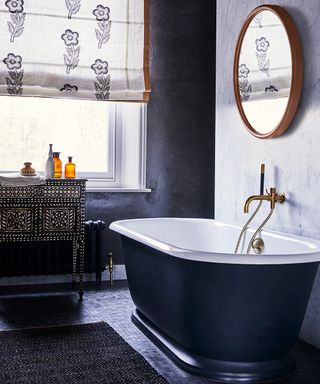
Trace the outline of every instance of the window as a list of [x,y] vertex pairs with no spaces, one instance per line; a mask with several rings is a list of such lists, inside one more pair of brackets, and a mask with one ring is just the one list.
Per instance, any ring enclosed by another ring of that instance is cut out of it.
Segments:
[[108,188],[125,188],[137,190],[145,189],[145,155],[146,133],[146,105],[138,103],[119,103],[76,100],[17,97],[11,97],[1,96],[0,101],[1,114],[0,125],[1,138],[0,145],[0,172],[15,172],[22,167],[25,161],[31,161],[36,171],[43,172],[48,150],[48,144],[53,143],[54,151],[62,152],[60,157],[65,164],[68,156],[72,156],[76,165],[77,177],[88,178],[88,191],[99,191]]

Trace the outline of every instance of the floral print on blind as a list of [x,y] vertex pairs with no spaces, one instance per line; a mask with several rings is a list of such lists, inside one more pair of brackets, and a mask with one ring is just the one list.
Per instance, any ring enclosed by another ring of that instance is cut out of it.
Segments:
[[[149,0],[59,0],[3,0],[0,4],[0,14],[5,15],[0,20],[4,32],[0,36],[0,45],[3,53],[0,59],[0,95],[58,97],[96,100],[147,101],[149,93],[148,45],[144,46],[148,33],[148,25],[145,25],[146,9]],[[111,20],[112,14],[117,16]]]
[[68,19],[71,19],[73,15],[79,12],[81,5],[81,0],[65,0],[66,7],[68,11]]
[[77,32],[73,32],[72,30],[68,29],[61,35],[61,39],[63,40],[66,47],[66,54],[63,55],[66,68],[66,73],[69,74],[71,69],[75,69],[78,66],[80,53],[79,38],[79,33]]
[[97,100],[108,100],[110,95],[109,93],[110,89],[110,74],[108,74],[108,63],[107,61],[103,61],[100,59],[96,59],[95,62],[91,66],[92,69],[96,75],[97,80],[94,84],[96,90],[95,95]]
[[98,29],[95,29],[96,37],[98,40],[98,48],[100,49],[102,48],[102,44],[106,44],[108,41],[110,37],[111,24],[111,20],[109,20],[110,9],[109,7],[105,7],[101,5],[98,5],[96,9],[92,12],[95,16],[98,23]]
[[8,8],[10,15],[10,21],[7,21],[7,24],[10,35],[10,42],[14,42],[15,38],[17,38],[22,35],[22,34],[24,30],[24,25],[26,17],[26,13],[24,13],[24,0],[7,0],[4,5]]
[[3,61],[7,68],[8,72],[8,77],[6,77],[7,89],[9,95],[15,95],[22,96],[23,87],[22,89],[24,72],[22,68],[22,58],[20,55],[16,55],[10,52]]
[[62,93],[63,91],[70,92],[74,92],[78,91],[78,87],[77,86],[73,86],[69,84],[65,84],[60,90]]

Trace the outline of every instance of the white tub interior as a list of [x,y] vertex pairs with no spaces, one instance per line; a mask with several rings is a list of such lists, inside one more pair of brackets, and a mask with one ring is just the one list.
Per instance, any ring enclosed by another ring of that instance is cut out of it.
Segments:
[[[112,223],[109,228],[152,247],[161,250],[174,256],[207,261],[214,261],[230,263],[253,264],[278,264],[320,261],[320,242],[310,239],[278,232],[262,231],[262,237],[265,243],[264,253],[260,255],[253,254],[247,255],[245,253],[234,255],[234,251],[241,227],[223,223],[214,220],[204,219],[160,218],[125,220]],[[249,229],[240,252],[246,252],[247,244],[255,229]]]

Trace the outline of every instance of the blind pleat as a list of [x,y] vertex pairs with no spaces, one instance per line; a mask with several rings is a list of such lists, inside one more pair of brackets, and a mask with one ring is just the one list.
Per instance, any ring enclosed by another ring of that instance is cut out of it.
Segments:
[[149,63],[149,11],[148,0],[80,0],[51,1],[35,0],[8,0],[0,4],[0,95],[27,96],[118,101],[134,101],[145,102],[149,100],[150,86]]

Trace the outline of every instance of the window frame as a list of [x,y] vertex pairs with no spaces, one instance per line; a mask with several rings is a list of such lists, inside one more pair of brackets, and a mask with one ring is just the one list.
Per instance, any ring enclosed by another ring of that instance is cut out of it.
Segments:
[[108,134],[108,160],[109,170],[106,172],[77,172],[77,178],[84,178],[88,180],[104,180],[114,182],[116,178],[115,172],[116,162],[115,158],[117,142],[116,144],[116,107],[115,103],[108,104],[109,112],[108,110],[109,116],[109,122],[107,136]]
[[[77,173],[87,179],[87,192],[149,192],[152,190],[146,187],[146,156],[147,134],[147,104],[143,103],[139,103],[139,107],[135,114],[134,119],[128,121],[128,116],[125,116],[125,108],[130,109],[131,104],[119,102],[110,102],[109,108],[109,148],[112,153],[109,158],[112,170],[109,174],[104,177],[92,177],[92,173]],[[130,167],[131,159],[126,158],[124,143],[130,141],[130,126],[135,123],[138,127],[139,135],[137,153],[134,161],[138,162],[137,178],[134,183],[130,178],[130,169],[124,169]],[[134,103],[135,107],[138,103]]]

